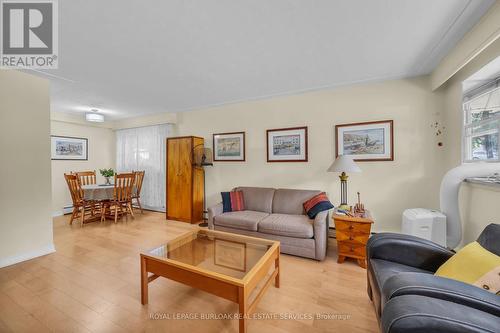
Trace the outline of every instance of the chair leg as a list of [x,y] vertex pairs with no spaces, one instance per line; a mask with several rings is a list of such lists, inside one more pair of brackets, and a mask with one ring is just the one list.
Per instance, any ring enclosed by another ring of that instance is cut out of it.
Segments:
[[114,221],[115,225],[117,223],[117,219],[118,215],[117,216],[118,212],[118,207],[116,203],[115,206],[115,212]]
[[138,197],[136,198],[137,202],[137,203],[141,212],[142,215],[143,213],[143,211],[142,206],[140,200],[140,198]]
[[126,206],[127,204],[126,209],[129,210],[132,217],[133,218],[135,219],[134,212],[133,214],[132,202],[130,201],[126,203]]
[[106,205],[103,203],[101,203],[101,221],[102,223],[105,219],[105,215]]
[[81,227],[83,228],[85,220],[85,205],[82,205],[81,210]]
[[77,211],[78,208],[76,207],[74,207],[72,213],[69,224],[72,225],[73,221],[75,218]]

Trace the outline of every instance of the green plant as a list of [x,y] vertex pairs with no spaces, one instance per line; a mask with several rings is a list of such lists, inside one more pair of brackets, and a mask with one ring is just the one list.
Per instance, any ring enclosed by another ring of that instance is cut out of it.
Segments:
[[101,175],[104,177],[113,177],[115,175],[115,171],[111,168],[107,169],[101,169],[99,170]]

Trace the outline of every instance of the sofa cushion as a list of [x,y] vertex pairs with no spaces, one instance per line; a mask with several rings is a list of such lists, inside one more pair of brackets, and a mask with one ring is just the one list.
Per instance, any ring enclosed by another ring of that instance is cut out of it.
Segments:
[[262,212],[269,213],[269,215],[272,211],[273,197],[276,189],[271,188],[249,187],[239,187],[235,189],[235,190],[244,192],[243,193],[244,206],[246,210]]
[[406,265],[380,259],[370,259],[370,263],[373,274],[376,280],[377,285],[379,290],[381,290],[385,282],[388,279],[393,276],[403,272],[415,272],[433,274],[433,272],[428,271],[418,268]]
[[244,230],[257,231],[259,222],[270,214],[262,212],[256,211],[246,210],[244,211],[227,212],[220,215],[214,217],[214,224],[216,225],[234,228],[240,229]]
[[434,275],[447,278],[471,284],[477,287],[482,288],[494,294],[500,294],[500,256],[488,251],[475,241],[470,243],[461,249],[453,256],[441,265]]
[[314,236],[313,227],[313,220],[310,220],[307,216],[303,215],[275,214],[271,214],[262,220],[258,225],[258,231],[263,233],[300,238],[311,238]]
[[304,214],[304,210],[303,203],[321,192],[322,191],[310,190],[284,189],[277,189],[275,192],[273,201],[272,206],[272,213],[281,214],[290,214],[299,215]]

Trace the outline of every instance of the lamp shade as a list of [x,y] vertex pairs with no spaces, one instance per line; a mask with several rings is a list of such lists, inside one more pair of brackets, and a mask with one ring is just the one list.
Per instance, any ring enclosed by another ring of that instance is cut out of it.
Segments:
[[361,170],[354,161],[352,157],[347,155],[339,155],[332,164],[327,170],[329,172],[339,172],[354,173],[361,172]]

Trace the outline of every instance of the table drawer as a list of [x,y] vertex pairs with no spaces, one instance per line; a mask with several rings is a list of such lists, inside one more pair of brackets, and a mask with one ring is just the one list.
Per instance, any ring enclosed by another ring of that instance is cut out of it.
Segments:
[[369,233],[371,228],[371,224],[369,223],[355,222],[343,221],[339,221],[335,220],[335,226],[336,230],[340,230],[353,231]]
[[338,241],[338,249],[339,255],[352,256],[354,256],[364,258],[366,257],[366,248],[364,245],[340,241]]
[[349,230],[337,230],[336,233],[336,237],[337,241],[347,241],[356,242],[364,245],[365,244],[367,243],[369,237],[369,233],[365,232],[360,232]]

